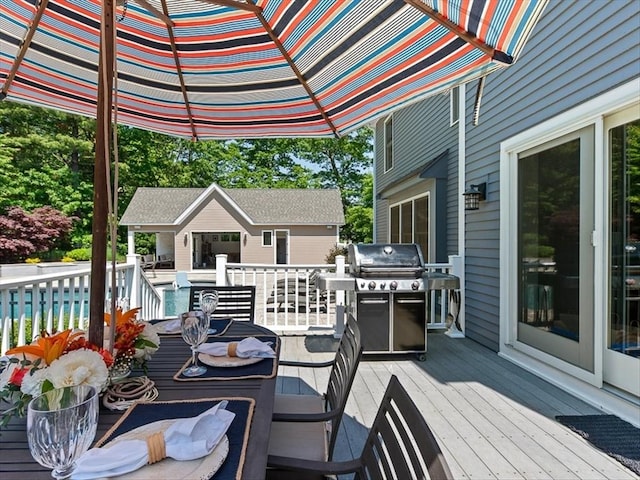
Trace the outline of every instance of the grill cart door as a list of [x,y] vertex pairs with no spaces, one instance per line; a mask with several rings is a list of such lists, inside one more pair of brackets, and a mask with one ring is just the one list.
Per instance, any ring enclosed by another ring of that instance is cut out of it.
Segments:
[[426,351],[426,297],[425,292],[417,292],[415,293],[399,293],[393,294],[393,315],[392,319],[393,331],[393,352],[422,352]]

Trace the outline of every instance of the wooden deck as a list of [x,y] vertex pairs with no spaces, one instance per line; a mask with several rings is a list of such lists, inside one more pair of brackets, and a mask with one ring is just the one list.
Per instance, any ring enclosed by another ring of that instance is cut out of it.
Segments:
[[[430,332],[428,338],[427,360],[421,363],[413,355],[364,356],[348,401],[336,448],[335,460],[345,460],[359,453],[390,375],[395,374],[410,393],[439,440],[455,479],[637,479],[638,476],[554,420],[556,415],[598,414],[602,412],[502,358],[492,351],[468,339],[452,339],[441,333]],[[318,361],[332,358],[336,343],[331,336],[284,336],[281,358]],[[290,367],[280,367],[276,391],[287,393],[325,392],[329,372]]]

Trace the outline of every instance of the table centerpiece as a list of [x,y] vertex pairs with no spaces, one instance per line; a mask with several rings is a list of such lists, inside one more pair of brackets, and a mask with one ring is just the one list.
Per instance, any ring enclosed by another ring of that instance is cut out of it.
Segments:
[[[51,333],[43,330],[31,344],[16,347],[7,351],[5,356],[0,359],[0,400],[10,407],[5,409],[1,404],[0,428],[6,426],[13,416],[24,417],[29,400],[39,395],[57,388],[82,385],[92,386],[102,391],[113,381],[127,375],[133,366],[141,366],[146,372],[146,363],[159,347],[160,340],[154,328],[149,323],[136,319],[139,307],[124,312],[120,309],[116,310],[115,340],[111,349],[106,341],[103,348],[89,342],[84,331],[68,329],[61,332]],[[105,313],[105,322],[111,326],[110,314]]]

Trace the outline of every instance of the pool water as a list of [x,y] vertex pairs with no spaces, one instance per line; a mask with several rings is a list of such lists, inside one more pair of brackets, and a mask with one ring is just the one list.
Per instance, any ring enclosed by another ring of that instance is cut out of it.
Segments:
[[[189,306],[190,288],[186,287],[184,288],[174,289],[171,285],[167,285],[164,290],[165,318],[170,317],[177,317],[180,313],[188,311]],[[215,284],[207,283],[203,283],[196,286],[212,286]]]

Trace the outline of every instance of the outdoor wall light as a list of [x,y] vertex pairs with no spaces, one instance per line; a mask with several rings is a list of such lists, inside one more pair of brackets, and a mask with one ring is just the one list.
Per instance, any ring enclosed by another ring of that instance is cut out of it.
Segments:
[[188,242],[188,233],[184,233],[184,237],[183,240],[184,246],[187,246]]
[[465,210],[478,210],[480,201],[484,201],[486,198],[486,182],[478,184],[471,184],[467,190],[462,194],[465,198]]

